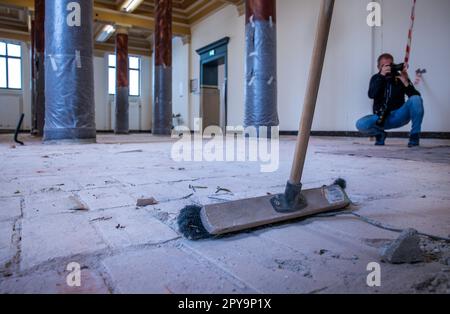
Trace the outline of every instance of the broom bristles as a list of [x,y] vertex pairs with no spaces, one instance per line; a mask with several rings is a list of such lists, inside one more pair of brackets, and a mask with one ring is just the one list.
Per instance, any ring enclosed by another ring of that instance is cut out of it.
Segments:
[[200,213],[202,209],[201,207],[193,205],[189,205],[182,209],[178,218],[178,224],[179,230],[184,237],[190,240],[198,240],[210,238],[211,236],[206,229],[205,229],[201,220]]
[[334,183],[334,185],[338,185],[339,186],[344,190],[347,188],[347,184],[346,180],[342,178],[338,178]]

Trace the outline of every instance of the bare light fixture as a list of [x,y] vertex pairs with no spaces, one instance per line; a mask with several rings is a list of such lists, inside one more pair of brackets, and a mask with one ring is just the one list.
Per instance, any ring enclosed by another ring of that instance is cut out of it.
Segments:
[[141,3],[142,5],[143,0],[127,0],[120,6],[120,10],[129,13],[133,12]]
[[96,38],[96,41],[99,42],[105,42],[112,36],[115,31],[115,27],[112,25],[105,25],[102,30],[98,35]]

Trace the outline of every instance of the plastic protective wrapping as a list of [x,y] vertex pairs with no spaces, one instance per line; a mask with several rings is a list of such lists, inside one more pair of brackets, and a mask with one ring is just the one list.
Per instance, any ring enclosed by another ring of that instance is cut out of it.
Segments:
[[45,55],[44,53],[45,49],[45,36],[44,32],[45,14],[45,0],[35,0],[35,15],[34,13],[35,19],[32,25],[32,36],[33,54],[32,58],[33,64],[32,63],[33,91],[32,95],[33,99],[32,108],[32,116],[33,122],[32,129],[32,133],[39,136],[42,136],[44,131],[45,117],[45,69],[44,65]]
[[115,134],[129,134],[129,87],[118,87],[116,91],[116,98],[115,96],[116,104],[116,115]]
[[160,65],[162,66],[155,66],[154,79],[154,92],[153,115],[153,134],[158,135],[170,135],[172,130],[172,67],[167,67]]
[[96,140],[94,90],[93,59],[93,32],[92,28],[93,14],[93,0],[55,0],[46,2],[46,19],[45,24],[46,46],[45,54],[46,102],[46,117],[44,135],[45,141],[62,140]]
[[45,57],[44,53],[36,52],[35,57],[35,70],[34,93],[34,113],[33,117],[34,121],[34,132],[41,136],[43,135],[44,126],[45,118],[45,72],[44,63]]
[[116,36],[116,95],[115,99],[116,111],[116,115],[115,134],[129,134],[129,76],[128,53],[128,34],[118,33]]
[[247,46],[246,59],[246,83],[245,94],[246,103],[245,126],[265,126],[270,127],[279,125],[277,105],[277,75],[276,34],[276,24],[270,21],[264,21],[259,20],[252,21],[246,25],[246,42]]

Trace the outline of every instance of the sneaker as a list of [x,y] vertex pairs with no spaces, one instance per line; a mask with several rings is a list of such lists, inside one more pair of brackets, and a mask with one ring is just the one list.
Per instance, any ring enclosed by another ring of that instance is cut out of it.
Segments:
[[411,148],[420,146],[420,135],[418,134],[411,134],[410,139],[408,145],[409,148]]
[[387,134],[388,133],[384,132],[381,134],[376,136],[376,139],[375,146],[383,146],[385,145],[385,141],[387,137]]

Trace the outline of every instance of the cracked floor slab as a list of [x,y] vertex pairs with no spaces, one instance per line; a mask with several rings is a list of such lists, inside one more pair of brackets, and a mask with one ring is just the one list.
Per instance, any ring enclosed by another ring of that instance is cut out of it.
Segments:
[[[104,259],[103,263],[107,269],[116,287],[117,292],[138,293],[172,294],[221,293],[252,293],[254,291],[241,282],[228,275],[213,265],[190,254],[177,247],[168,247],[162,247],[131,252]],[[127,272],[123,272],[124,260],[128,261],[127,266]]]
[[87,268],[81,270],[80,276],[82,285],[81,286],[69,285],[67,284],[68,278],[70,283],[70,272],[64,269],[38,272],[17,277],[11,277],[1,281],[0,284],[0,291],[6,291],[11,294],[106,294],[111,293],[105,284],[103,278],[97,273]]
[[107,248],[106,244],[90,223],[86,214],[68,214],[54,215],[28,219],[24,219],[22,225],[22,253],[20,267],[23,271],[54,259],[79,254],[87,254]]
[[92,216],[91,222],[99,232],[106,243],[112,248],[117,249],[148,244],[156,244],[170,241],[179,238],[178,234],[168,226],[155,218],[151,214],[144,210],[138,210],[134,207],[123,208],[104,211],[100,214]]
[[4,222],[0,222],[0,277],[11,272],[8,270],[11,268],[11,264],[13,261],[14,256],[16,252],[13,241],[14,221],[6,221]]
[[0,198],[0,221],[11,220],[18,218],[21,214],[21,206],[22,198],[18,197],[7,197],[5,198]]

